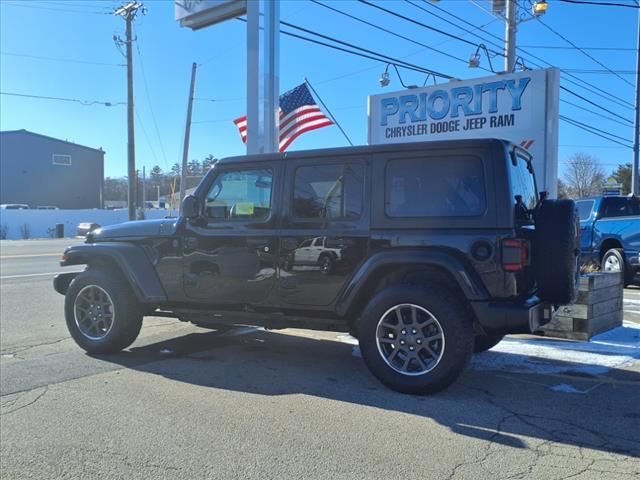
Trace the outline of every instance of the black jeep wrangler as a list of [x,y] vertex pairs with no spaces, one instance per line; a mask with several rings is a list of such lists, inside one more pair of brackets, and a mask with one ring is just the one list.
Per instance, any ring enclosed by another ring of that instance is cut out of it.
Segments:
[[550,320],[556,306],[572,302],[576,292],[579,231],[574,201],[549,199],[538,193],[529,153],[502,140],[482,139],[332,149],[230,158],[219,161],[183,204],[183,214],[176,219],[138,221],[100,228],[87,236],[86,243],[66,249],[60,265],[88,265],[84,272],[57,275],[53,287],[65,296],[66,323],[75,341],[88,352],[107,353],[125,349],[138,337],[144,315],[173,317],[200,325],[246,324],[278,329],[291,327],[348,332],[357,338],[366,365],[379,380],[395,390],[412,393],[434,393],[455,381],[474,352],[489,349],[508,333],[529,333]]

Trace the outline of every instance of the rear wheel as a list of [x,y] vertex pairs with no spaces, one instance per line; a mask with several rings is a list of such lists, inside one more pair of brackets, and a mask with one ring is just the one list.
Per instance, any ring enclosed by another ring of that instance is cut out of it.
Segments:
[[504,335],[493,336],[487,335],[477,335],[474,340],[474,353],[480,353],[488,350],[492,348],[498,344],[504,337]]
[[119,273],[107,269],[98,268],[87,270],[78,275],[69,286],[65,298],[65,311],[66,323],[71,335],[79,346],[90,353],[111,353],[119,351],[129,346],[137,337],[141,328],[143,316],[137,300],[131,291],[126,281]]
[[414,394],[425,394],[438,392],[456,380],[469,361],[473,348],[472,317],[457,297],[447,290],[438,287],[403,285],[383,290],[375,296],[363,313],[359,323],[358,336],[363,359],[371,372],[385,385],[396,391]]

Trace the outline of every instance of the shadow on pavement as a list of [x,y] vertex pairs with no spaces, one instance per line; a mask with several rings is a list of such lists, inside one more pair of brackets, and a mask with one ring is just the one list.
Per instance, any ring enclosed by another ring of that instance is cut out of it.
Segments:
[[[549,386],[568,381],[540,375],[518,375],[501,372],[468,370],[452,387],[438,394],[426,397],[405,395],[391,391],[376,381],[366,369],[362,360],[352,355],[353,346],[341,342],[256,330],[240,336],[233,336],[215,331],[189,334],[178,338],[131,349],[116,355],[100,356],[102,360],[188,384],[260,395],[279,396],[300,394],[433,419],[458,434],[521,449],[531,448],[524,439],[531,438],[541,440],[545,446],[570,445],[640,457],[640,409],[638,399],[640,388],[640,372],[625,372],[626,381],[614,384],[576,377],[575,382],[586,382],[585,390],[574,394],[553,392]],[[569,373],[575,365],[564,362]]]

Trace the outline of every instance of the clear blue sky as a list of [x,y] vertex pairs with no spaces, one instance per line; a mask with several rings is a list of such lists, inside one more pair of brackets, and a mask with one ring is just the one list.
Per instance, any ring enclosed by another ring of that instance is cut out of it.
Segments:
[[[219,157],[242,154],[246,151],[231,120],[245,113],[245,23],[234,20],[196,32],[181,28],[174,20],[173,0],[144,1],[149,13],[136,21],[137,48],[134,52],[136,109],[136,154],[138,167],[160,165],[165,171],[181,158],[191,62],[202,64],[197,73],[196,98],[217,101],[195,101],[190,158],[201,159],[209,154]],[[5,92],[123,103],[126,99],[126,69],[118,65],[125,62],[111,38],[115,35],[124,36],[124,20],[107,14],[122,2],[66,0],[52,1],[1,0],[0,5],[0,90]],[[377,80],[386,65],[283,36],[281,40],[281,92],[294,87],[307,76],[356,144],[367,143],[367,95],[382,92]],[[126,106],[111,107],[1,95],[0,100],[0,130],[25,129],[93,147],[102,147],[106,152],[105,175],[121,176],[126,174]],[[282,1],[282,20],[464,79],[487,75],[481,71],[468,69],[465,64],[379,31],[304,0]],[[572,5],[551,0],[544,22],[580,47],[610,47],[632,49],[636,46],[637,9]],[[465,59],[475,50],[470,46],[359,3],[345,0],[328,2],[334,7]],[[575,49],[530,48],[526,46],[569,47],[567,43],[534,20],[519,26],[518,45],[559,68],[602,71],[602,67]],[[607,172],[632,159],[632,150],[560,122],[560,164],[573,152],[586,151],[597,156]],[[504,25],[468,0],[441,0],[437,6],[460,17],[501,37]],[[477,38],[403,1],[381,2],[384,7],[478,43]],[[632,141],[632,128],[562,103],[560,113]],[[579,77],[633,105],[635,88],[611,74],[573,73]],[[337,128],[329,127],[301,136],[290,149],[306,149],[347,144]],[[635,71],[635,52],[629,50],[586,50],[611,70]],[[631,121],[634,111],[565,82],[565,75],[561,83]],[[105,63],[110,65],[82,64],[30,58],[14,54]],[[402,70],[404,82],[422,84],[425,75]],[[563,92],[562,98],[595,110],[593,106]],[[416,0],[421,7],[442,16],[442,11]],[[477,0],[477,4],[490,9],[490,1]],[[635,75],[620,75],[633,84]],[[393,75],[391,89],[400,88]],[[502,58],[494,58],[494,64],[501,66]],[[483,32],[477,33],[495,42]]]

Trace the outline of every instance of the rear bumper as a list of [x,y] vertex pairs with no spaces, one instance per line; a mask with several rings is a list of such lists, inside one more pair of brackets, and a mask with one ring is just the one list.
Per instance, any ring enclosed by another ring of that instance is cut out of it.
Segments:
[[522,303],[518,303],[503,301],[471,302],[474,311],[479,324],[482,329],[486,334],[497,335],[523,333],[532,333],[551,320],[553,312],[553,306],[547,303],[542,302],[539,298],[534,296]]

